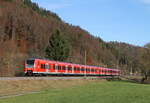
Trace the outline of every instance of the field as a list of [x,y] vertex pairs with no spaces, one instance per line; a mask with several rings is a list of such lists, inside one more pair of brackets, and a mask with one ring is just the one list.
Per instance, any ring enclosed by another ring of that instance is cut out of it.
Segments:
[[[139,84],[126,82],[118,81],[108,81],[110,82],[103,80],[85,80],[87,81],[80,80],[76,81],[78,82],[72,81],[61,81],[61,83],[59,84],[57,84],[58,82],[53,82],[53,87],[54,86],[56,86],[56,87],[44,89],[40,92],[38,93],[28,94],[20,96],[11,97],[7,98],[2,98],[0,99],[0,103],[150,103],[150,85]],[[56,83],[56,85],[54,85],[55,83]],[[62,85],[63,87],[60,86]]]

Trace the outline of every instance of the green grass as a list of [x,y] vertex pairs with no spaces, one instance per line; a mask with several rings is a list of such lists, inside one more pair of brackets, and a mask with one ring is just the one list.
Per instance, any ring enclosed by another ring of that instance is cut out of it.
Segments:
[[105,82],[89,83],[85,85],[77,86],[76,86],[68,88],[58,89],[52,89],[46,90],[40,93],[34,94],[30,94],[22,96],[0,99],[0,103],[150,103],[150,85],[137,84],[133,83],[121,82],[109,82],[103,81]]

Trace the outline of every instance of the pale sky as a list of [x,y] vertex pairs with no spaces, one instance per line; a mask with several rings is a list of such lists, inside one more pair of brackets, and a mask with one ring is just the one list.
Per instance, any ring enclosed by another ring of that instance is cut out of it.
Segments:
[[38,3],[40,7],[45,8],[55,13],[61,17],[61,19],[70,24],[74,25],[79,26],[87,31],[93,35],[101,37],[104,41],[119,41],[128,43],[136,45],[142,46],[147,43],[150,42],[150,0],[31,0],[34,2]]

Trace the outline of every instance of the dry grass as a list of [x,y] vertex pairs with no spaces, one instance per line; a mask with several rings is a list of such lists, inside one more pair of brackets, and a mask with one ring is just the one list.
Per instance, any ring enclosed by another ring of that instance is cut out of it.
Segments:
[[86,80],[82,79],[70,80],[44,80],[40,79],[42,80],[1,80],[0,83],[0,96],[13,95],[24,93],[32,92],[36,91],[40,91],[48,89],[57,89],[71,87],[73,86],[84,85],[90,82],[105,81],[103,80]]

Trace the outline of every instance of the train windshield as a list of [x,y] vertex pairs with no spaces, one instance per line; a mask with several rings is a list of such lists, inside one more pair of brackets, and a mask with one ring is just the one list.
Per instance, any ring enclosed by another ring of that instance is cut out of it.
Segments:
[[34,64],[34,61],[36,60],[27,60],[26,63],[26,68],[33,68]]

